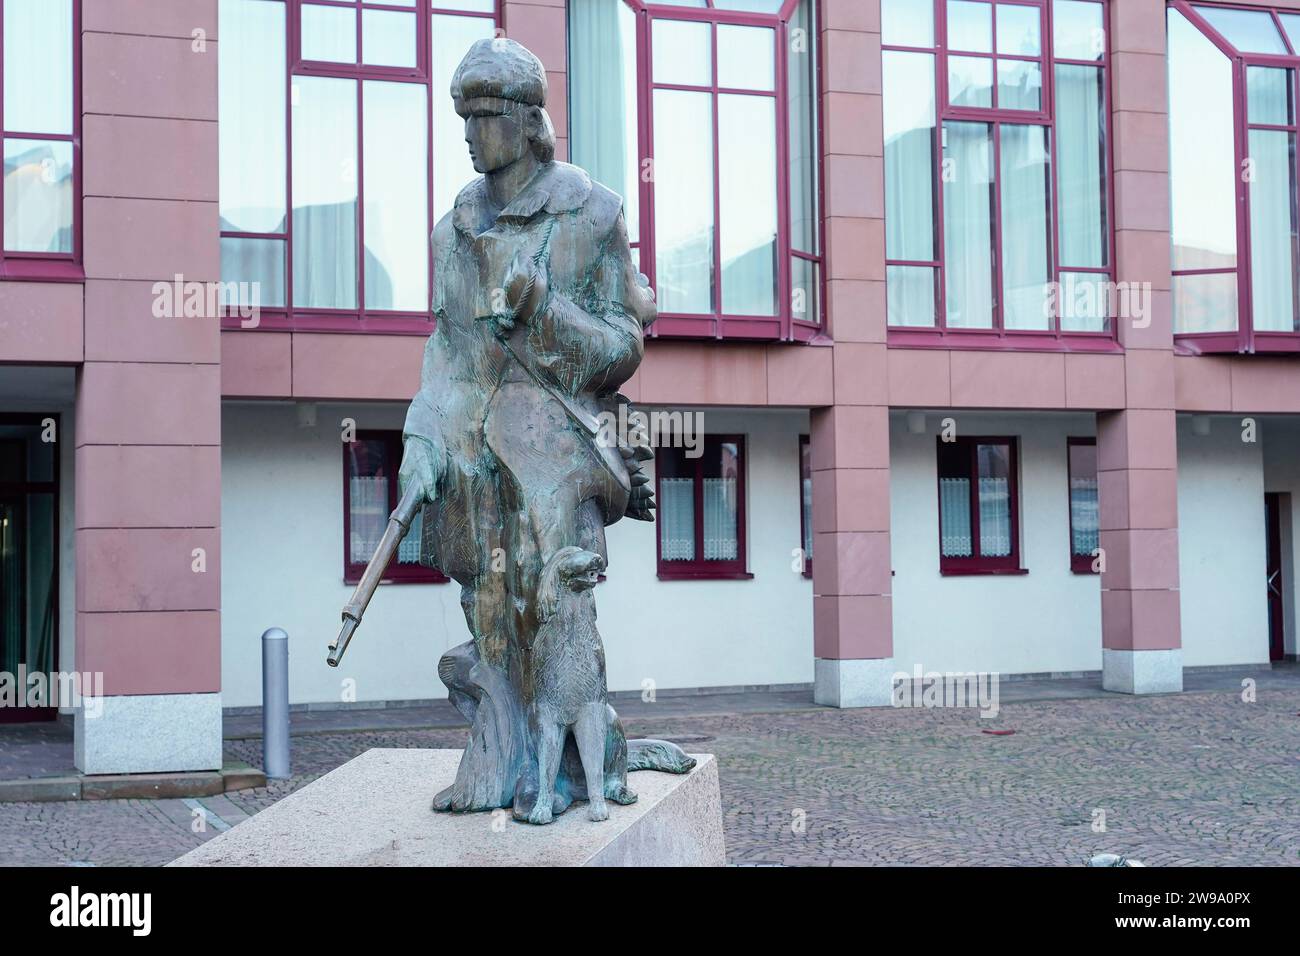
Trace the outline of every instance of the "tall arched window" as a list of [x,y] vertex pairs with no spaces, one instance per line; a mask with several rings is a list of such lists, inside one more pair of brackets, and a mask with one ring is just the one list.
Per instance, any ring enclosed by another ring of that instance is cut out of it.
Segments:
[[75,0],[0,0],[0,31],[3,35],[0,78],[0,130],[3,142],[4,186],[0,206],[3,217],[3,242],[0,251],[0,277],[80,277],[79,173],[80,167],[80,102],[77,79],[80,4]]
[[473,41],[494,36],[500,11],[495,0],[220,0],[220,198],[222,281],[258,285],[262,328],[428,332],[432,265],[428,242],[433,223],[450,208],[460,188],[475,176],[463,140],[463,121],[456,115],[448,92],[452,73]]
[[1169,122],[1174,329],[1180,343],[1197,351],[1300,351],[1300,251],[1297,247],[1296,83],[1300,60],[1300,12],[1191,3],[1176,0],[1168,6]]
[[622,195],[635,255],[656,291],[660,316],[652,334],[711,338],[808,339],[820,328],[822,244],[819,210],[818,67],[816,11],[812,0],[571,0],[569,7],[569,77],[571,158],[605,185]]

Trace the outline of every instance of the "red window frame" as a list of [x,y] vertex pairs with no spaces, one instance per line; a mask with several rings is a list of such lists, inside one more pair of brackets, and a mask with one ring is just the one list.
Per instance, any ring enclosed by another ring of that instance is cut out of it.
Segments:
[[[371,332],[428,335],[432,329],[433,257],[429,256],[425,311],[369,310],[365,305],[365,225],[363,80],[411,82],[428,88],[426,119],[426,171],[429,232],[435,227],[432,190],[435,148],[432,111],[436,96],[449,96],[448,91],[431,89],[431,19],[435,14],[491,20],[500,34],[503,0],[494,0],[492,12],[458,10],[434,0],[416,0],[413,7],[368,0],[282,0],[286,5],[286,21],[285,142],[286,212],[283,231],[272,233],[221,230],[221,238],[271,239],[284,241],[284,307],[261,307],[258,329],[272,331]],[[292,89],[295,76],[334,77],[357,80],[357,198],[356,202],[357,308],[329,309],[297,307],[293,303],[293,182]],[[414,15],[417,27],[415,68],[305,60],[301,58],[301,25],[303,5],[357,9],[357,59],[362,55],[361,10],[386,10]],[[222,328],[242,329],[241,318],[233,308],[223,312]]]
[[799,437],[799,458],[800,549],[803,555],[803,577],[812,578],[812,543],[814,539],[812,532],[812,523],[813,517],[809,506],[812,496],[811,492],[805,497],[804,488],[810,486],[813,480],[811,464],[811,455],[810,436],[802,433]]
[[[1071,570],[1077,574],[1095,574],[1093,567],[1095,559],[1093,553],[1079,554],[1074,551],[1074,523],[1073,490],[1071,484],[1075,476],[1073,450],[1077,447],[1096,447],[1096,439],[1089,437],[1069,437],[1067,441],[1067,510],[1069,518],[1069,539]],[[1094,467],[1093,478],[1097,479],[1097,471]]]
[[[1207,269],[1173,270],[1172,276],[1222,274],[1235,274],[1237,287],[1237,327],[1235,331],[1189,333],[1175,332],[1175,342],[1181,351],[1196,353],[1300,352],[1300,327],[1292,332],[1254,331],[1253,320],[1250,197],[1250,185],[1240,173],[1248,156],[1249,130],[1254,129],[1300,131],[1295,114],[1289,127],[1249,122],[1246,77],[1250,66],[1290,69],[1293,113],[1300,112],[1300,47],[1293,40],[1277,14],[1300,14],[1295,8],[1179,0],[1169,0],[1167,7],[1175,9],[1228,57],[1232,70],[1235,191],[1236,201],[1236,267],[1232,269]],[[1211,7],[1269,14],[1288,54],[1280,55],[1241,51],[1194,8]],[[1300,148],[1297,148],[1293,162],[1300,162]],[[1300,322],[1300,310],[1295,317]]]
[[[1028,573],[1020,565],[1020,518],[1018,440],[1013,436],[973,436],[956,438],[946,443],[941,436],[936,439],[936,490],[938,509],[939,555],[940,573],[945,576],[988,574],[1019,575]],[[979,445],[1005,445],[1008,449],[1008,491],[1011,546],[1009,556],[984,556],[977,553],[980,545],[978,494],[978,449]],[[943,555],[943,530],[942,488],[940,482],[943,477],[942,458],[946,447],[967,455],[968,469],[965,474],[970,483],[970,497],[969,501],[972,556],[967,557]]]
[[[702,445],[703,454],[695,458],[686,457],[686,449],[678,447],[658,448],[655,457],[660,463],[666,455],[681,456],[684,472],[694,468],[694,517],[695,559],[688,561],[665,561],[662,555],[662,538],[660,530],[655,528],[657,577],[666,580],[747,579],[754,577],[747,569],[746,532],[746,488],[747,456],[745,436],[740,434],[705,435]],[[713,453],[720,454],[722,444],[735,444],[739,461],[737,472],[737,557],[733,560],[707,560],[703,558],[704,547],[703,473],[705,460]],[[662,510],[664,500],[660,488],[663,467],[656,465],[656,498]]]
[[[81,28],[81,0],[71,0],[71,36],[72,132],[67,134],[32,133],[7,128],[4,113],[4,87],[3,52],[4,30],[4,0],[0,0],[0,147],[7,139],[27,139],[72,143],[72,252],[63,253],[7,251],[0,240],[0,279],[48,281],[79,281],[83,279],[82,189]],[[3,196],[0,192],[0,224],[3,224]]]
[[[935,58],[935,110],[933,195],[935,258],[928,260],[886,258],[886,266],[917,266],[935,269],[935,324],[931,327],[888,325],[887,340],[890,347],[954,347],[1001,350],[1120,351],[1116,316],[1110,315],[1106,332],[1062,331],[1058,313],[1050,330],[1005,329],[1003,307],[1001,238],[1003,233],[1000,160],[1001,124],[1038,125],[1048,129],[1050,176],[1050,229],[1051,281],[1060,283],[1062,274],[1087,273],[1115,281],[1114,171],[1110,37],[1110,0],[1088,0],[1100,6],[1107,41],[1098,61],[1055,56],[1053,41],[1053,13],[1051,0],[982,0],[992,3],[993,53],[950,51],[947,42],[947,0],[934,0],[934,46],[922,47],[882,43],[882,54],[891,51],[928,54]],[[988,123],[992,129],[993,232],[990,238],[994,274],[992,327],[985,329],[948,329],[946,317],[946,283],[943,190],[944,126],[947,121]],[[1063,265],[1060,260],[1060,227],[1055,98],[1055,66],[1076,65],[1101,68],[1105,99],[1106,263],[1104,268]],[[992,108],[949,105],[948,56],[990,59],[993,71]],[[1042,84],[1039,111],[997,108],[996,63],[1005,60],[1040,63]],[[996,53],[997,6],[1030,6],[1040,10],[1040,56]]]
[[[388,480],[388,496],[387,515],[396,508],[400,497],[398,476],[403,450],[403,436],[401,430],[361,430],[356,433],[356,440],[381,442],[384,446],[384,459],[383,470]],[[356,584],[364,573],[366,565],[351,562],[351,499],[350,495],[351,459],[351,443],[344,442],[342,446],[343,508],[343,563],[345,584]],[[419,564],[399,564],[395,559],[387,569],[382,579],[384,582],[413,584],[446,583],[451,580],[438,570]]]
[[[814,136],[817,143],[816,172],[816,250],[793,249],[790,215],[789,70],[789,24],[801,0],[785,0],[777,13],[756,13],[716,7],[715,0],[700,0],[700,7],[677,6],[646,0],[621,0],[637,14],[638,151],[640,158],[654,160],[653,91],[660,88],[706,92],[713,95],[713,252],[712,275],[715,304],[712,313],[661,313],[648,333],[650,337],[712,338],[809,341],[822,332],[821,303],[825,303],[824,134],[820,119],[823,65],[820,38],[821,0],[811,0],[815,85],[813,99]],[[776,102],[777,235],[776,316],[729,315],[722,312],[721,289],[722,272],[720,235],[725,228],[720,209],[717,95],[730,92],[773,97]],[[712,24],[712,83],[706,86],[654,82],[652,74],[654,19],[706,22]],[[728,88],[718,85],[717,24],[770,27],[774,30],[776,76],[773,91]],[[655,288],[654,184],[642,175],[639,195],[640,235],[631,237],[631,245],[640,251],[640,267]],[[792,257],[815,263],[817,277],[813,320],[796,319],[792,307]]]

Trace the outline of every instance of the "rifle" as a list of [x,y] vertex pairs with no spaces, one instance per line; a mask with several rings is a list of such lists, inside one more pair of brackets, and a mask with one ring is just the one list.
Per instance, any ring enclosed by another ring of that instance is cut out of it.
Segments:
[[342,624],[338,637],[328,647],[327,663],[332,667],[337,667],[372,597],[385,572],[398,550],[423,502],[418,482],[412,482],[407,488],[397,506],[390,516],[387,527],[350,600],[342,609]]

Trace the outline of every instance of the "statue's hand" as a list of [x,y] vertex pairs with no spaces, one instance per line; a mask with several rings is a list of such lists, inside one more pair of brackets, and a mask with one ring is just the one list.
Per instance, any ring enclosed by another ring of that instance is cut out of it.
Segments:
[[506,302],[514,320],[528,325],[543,311],[548,295],[549,283],[546,271],[533,262],[531,258],[517,257],[512,264],[504,285]]
[[399,471],[399,486],[401,494],[405,494],[407,488],[413,483],[420,488],[422,501],[431,502],[436,498],[438,474],[438,467],[433,444],[426,439],[415,436],[407,436],[405,440],[403,459]]

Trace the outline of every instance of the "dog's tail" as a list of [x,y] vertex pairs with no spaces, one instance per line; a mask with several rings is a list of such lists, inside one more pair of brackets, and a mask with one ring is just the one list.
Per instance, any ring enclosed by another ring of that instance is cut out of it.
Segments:
[[696,760],[685,752],[676,744],[663,740],[643,738],[644,739],[627,739],[627,771],[652,770],[684,775],[696,766]]

